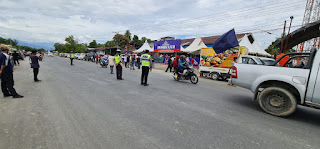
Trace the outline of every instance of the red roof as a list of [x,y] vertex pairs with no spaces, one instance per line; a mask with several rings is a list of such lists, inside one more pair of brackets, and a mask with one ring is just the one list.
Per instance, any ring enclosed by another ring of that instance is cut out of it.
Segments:
[[[201,38],[205,45],[206,44],[212,44],[220,37],[222,36],[220,35],[216,36],[201,37]],[[193,42],[195,38],[191,38],[189,39],[181,39],[181,44],[184,45],[189,45]],[[243,38],[245,34],[237,34],[236,36],[238,40],[242,38],[242,36]],[[186,43],[188,44],[185,44]]]

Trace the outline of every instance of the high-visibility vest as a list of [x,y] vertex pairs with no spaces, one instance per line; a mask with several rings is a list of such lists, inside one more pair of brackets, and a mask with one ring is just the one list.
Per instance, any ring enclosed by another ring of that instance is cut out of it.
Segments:
[[121,59],[119,54],[118,56],[114,56],[116,64],[120,63]]
[[69,57],[74,58],[74,54],[70,54],[72,55]]
[[150,66],[150,57],[152,57],[148,54],[144,54],[141,56],[142,66]]

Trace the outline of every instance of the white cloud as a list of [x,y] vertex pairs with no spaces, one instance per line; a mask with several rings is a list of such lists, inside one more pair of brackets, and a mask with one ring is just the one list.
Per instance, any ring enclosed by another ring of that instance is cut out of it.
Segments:
[[[301,19],[303,16],[304,2],[281,0],[277,0],[277,5],[267,0],[254,0],[250,1],[240,0],[226,0],[222,1],[214,0],[164,0],[162,1],[152,0],[72,0],[68,1],[64,0],[0,0],[0,36],[31,42],[64,42],[64,38],[70,35],[73,35],[78,38],[80,42],[88,42],[95,39],[100,41],[111,40],[115,30],[123,33],[127,29],[140,37],[144,36],[153,39],[157,39],[163,36],[198,35],[214,35],[221,34],[234,27],[238,31],[256,31],[258,27],[262,30],[279,27],[284,19],[288,19],[291,14],[298,18],[294,25],[301,24]],[[265,40],[260,43],[271,43],[271,37],[263,38],[258,37],[258,41]],[[282,32],[277,30],[272,33],[280,35]]]

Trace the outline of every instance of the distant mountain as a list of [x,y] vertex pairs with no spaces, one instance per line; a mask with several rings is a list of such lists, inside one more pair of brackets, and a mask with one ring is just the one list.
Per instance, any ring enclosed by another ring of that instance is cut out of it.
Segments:
[[49,50],[54,49],[54,43],[33,43],[21,41],[17,41],[20,43],[17,45],[24,46],[28,46],[34,48],[38,48],[38,49],[42,48],[46,50]]

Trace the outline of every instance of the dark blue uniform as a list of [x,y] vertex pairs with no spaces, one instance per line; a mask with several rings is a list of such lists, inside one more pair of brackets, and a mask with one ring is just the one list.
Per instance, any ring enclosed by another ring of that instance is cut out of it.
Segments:
[[5,96],[10,96],[10,95],[14,96],[18,96],[15,89],[13,88],[14,84],[13,75],[13,69],[12,64],[10,58],[11,57],[7,54],[1,53],[0,56],[0,61],[1,65],[5,65],[6,66],[2,72],[1,77],[1,88],[4,95]]

